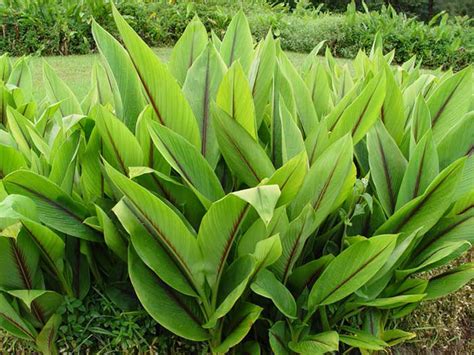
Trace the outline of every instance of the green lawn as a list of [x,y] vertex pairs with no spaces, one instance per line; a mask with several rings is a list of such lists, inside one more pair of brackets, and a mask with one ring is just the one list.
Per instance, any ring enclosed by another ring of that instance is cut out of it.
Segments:
[[[45,95],[45,89],[43,83],[42,64],[43,60],[47,61],[56,71],[61,79],[63,79],[80,100],[86,95],[91,85],[91,68],[95,61],[100,60],[99,54],[92,54],[90,55],[52,56],[50,57],[34,57],[31,59],[33,79],[35,90],[35,98],[41,100]],[[291,52],[287,52],[288,57],[294,63],[296,67],[300,67],[307,54]],[[169,59],[171,52],[171,48],[156,48],[155,51],[160,58],[165,61]],[[347,60],[341,59],[341,61],[350,62]]]

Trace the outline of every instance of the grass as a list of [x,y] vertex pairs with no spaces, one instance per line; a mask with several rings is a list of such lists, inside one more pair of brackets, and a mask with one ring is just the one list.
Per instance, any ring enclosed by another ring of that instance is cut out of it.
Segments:
[[[35,99],[40,100],[45,97],[45,91],[43,82],[42,65],[43,59],[55,69],[61,79],[63,79],[81,101],[84,98],[91,86],[91,73],[92,67],[95,61],[100,60],[99,54],[92,54],[90,55],[52,56],[50,57],[32,57],[31,61],[33,81],[35,88]],[[307,55],[301,53],[287,52],[289,59],[293,62],[296,67],[300,67]],[[171,48],[156,48],[155,51],[162,60],[167,61],[171,54]],[[350,62],[347,60],[341,59],[341,61]]]

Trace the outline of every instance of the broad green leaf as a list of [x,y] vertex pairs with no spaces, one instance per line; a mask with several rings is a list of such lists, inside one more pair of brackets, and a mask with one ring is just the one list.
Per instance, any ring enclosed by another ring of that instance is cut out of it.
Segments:
[[34,220],[38,220],[38,216],[34,202],[30,199],[26,197],[19,195],[12,194],[5,197],[0,203],[0,229],[4,229],[19,222],[23,217]]
[[340,119],[343,114],[359,95],[362,89],[363,83],[359,82],[348,91],[334,107],[328,114],[324,119],[328,130],[332,131]]
[[220,52],[220,50],[222,42],[219,37],[215,34],[215,33],[211,28],[211,41],[218,51]]
[[146,94],[147,101],[151,104],[157,121],[181,135],[200,150],[200,143],[201,145],[198,125],[191,108],[174,77],[172,75],[166,65],[162,63],[156,55],[134,31],[127,23],[113,6],[113,12],[114,18],[128,53]]
[[[311,66],[305,78],[305,83],[307,86],[311,95],[312,102],[315,112],[320,119],[325,116],[330,112],[333,107],[333,104],[331,96],[331,83],[324,65],[314,58]],[[311,131],[304,130],[307,134]]]
[[[115,211],[124,226],[131,235],[134,247],[147,266],[154,270],[164,281],[181,292],[191,295],[195,292],[192,288],[200,287],[202,283],[200,273],[201,254],[195,237],[176,213],[170,207],[149,191],[126,177],[105,163],[105,170],[108,176],[116,187],[125,197],[120,209]],[[165,263],[169,266],[160,269],[160,263]],[[130,212],[124,214],[123,207]]]
[[314,62],[314,59],[316,59],[327,40],[323,40],[316,45],[306,57],[301,67],[301,73],[306,74],[309,69],[310,69]]
[[406,204],[398,210],[381,226],[377,230],[375,234],[392,233],[397,233],[404,232],[408,234],[413,232],[421,227],[420,233],[423,234],[433,226],[441,217],[452,202],[452,197],[458,182],[461,176],[464,164],[464,159],[459,159],[441,172],[433,182],[429,185],[424,194],[414,199]]
[[386,87],[386,81],[385,76],[381,73],[371,79],[360,94],[344,111],[335,125],[330,137],[331,143],[349,133],[353,136],[353,144],[358,143],[377,120],[385,97]]
[[55,272],[58,278],[62,278],[63,266],[63,259],[65,255],[65,244],[61,237],[43,225],[27,218],[22,218],[23,229],[26,231],[29,237],[33,240],[40,252],[42,257],[53,272]]
[[294,269],[289,279],[289,283],[291,287],[295,289],[299,292],[301,292],[307,287],[311,287],[326,267],[334,258],[333,254],[329,254],[317,259],[309,262],[305,264]]
[[474,141],[474,112],[469,112],[459,120],[445,136],[440,141],[437,146],[438,151],[440,168],[443,169],[457,159],[463,156],[472,154],[472,152]]
[[225,111],[229,116],[240,124],[249,134],[254,140],[257,140],[257,123],[255,115],[255,109],[251,89],[248,81],[240,62],[236,62],[231,66],[222,79],[217,94],[216,102],[218,107]]
[[390,346],[393,346],[407,341],[416,337],[415,333],[408,332],[398,329],[390,329],[385,331],[384,331],[381,338],[384,341]]
[[306,152],[303,151],[288,161],[281,167],[269,178],[266,184],[276,184],[280,187],[281,195],[278,202],[278,206],[286,205],[294,199],[302,185],[308,171],[308,160]]
[[29,289],[25,290],[10,290],[6,292],[11,295],[20,300],[26,307],[42,324],[46,323],[49,318],[54,315],[58,308],[64,301],[64,296],[54,291],[40,290],[32,290]]
[[198,17],[196,15],[190,23],[187,26],[184,32],[180,38],[176,43],[171,54],[170,62],[168,64],[170,71],[174,76],[180,85],[183,85],[187,76],[188,71],[205,48],[208,42],[208,35],[206,29]]
[[307,134],[313,130],[318,121],[318,116],[316,112],[315,107],[312,103],[313,103],[310,91],[298,72],[292,63],[284,52],[280,52],[279,59],[281,68],[287,77],[291,79],[290,82],[292,86],[299,121],[305,133]]
[[431,74],[424,74],[419,76],[416,80],[407,87],[406,88],[403,93],[403,97],[405,116],[407,117],[411,117],[414,108],[415,102],[417,98],[420,94],[424,96],[428,90],[433,84],[435,76]]
[[104,157],[118,170],[127,175],[129,166],[141,166],[143,163],[143,153],[142,148],[133,134],[125,125],[125,124],[116,117],[104,107],[98,106],[91,115],[95,120],[97,129],[101,136],[103,144],[103,150]]
[[103,209],[96,205],[95,207],[98,220],[103,230],[104,239],[105,243],[118,257],[125,262],[127,261],[127,242],[118,229],[115,225],[113,220],[109,217]]
[[380,350],[384,350],[388,345],[387,343],[375,336],[369,333],[361,331],[355,330],[350,331],[353,334],[339,334],[339,340],[343,343],[356,348],[368,350],[373,350],[377,351]]
[[[381,309],[390,309],[402,306],[406,304],[413,303],[417,303],[425,298],[426,294],[410,294],[406,295],[401,295],[392,297],[382,298],[377,298],[373,300],[367,301],[358,301],[354,302],[355,305],[360,306],[373,307]],[[348,305],[352,305],[353,303],[349,301]]]
[[280,191],[278,185],[272,185],[266,184],[258,187],[232,192],[233,195],[238,197],[244,201],[248,202],[256,211],[263,222],[267,225],[269,224],[273,216],[273,212],[275,208],[276,204],[279,199],[280,195]]
[[139,143],[142,149],[144,157],[144,164],[150,168],[155,169],[163,173],[169,173],[170,167],[166,161],[161,155],[158,150],[154,145],[148,129],[149,123],[153,121],[153,110],[151,106],[147,105],[138,117],[136,124],[135,136]]
[[282,164],[284,164],[297,155],[305,150],[305,146],[304,142],[303,137],[299,128],[298,128],[296,120],[286,106],[283,99],[281,97],[279,101],[280,107],[280,111],[279,116],[281,120],[282,134]]
[[40,220],[49,227],[69,235],[91,241],[100,241],[100,238],[96,232],[82,222],[89,216],[86,207],[69,196],[58,186],[46,178],[30,171],[17,171],[10,174],[2,180],[6,191],[10,194],[19,194],[31,198],[36,204]]
[[201,153],[208,161],[212,167],[216,166],[219,158],[219,151],[214,129],[211,123],[211,113],[210,109],[211,102],[216,100],[217,92],[222,79],[226,71],[226,67],[214,45],[208,44],[193,64],[189,70],[189,75],[187,76],[183,86],[183,92],[191,107],[197,120],[201,135]]
[[403,137],[406,119],[404,112],[403,99],[402,93],[391,69],[385,61],[383,67],[385,69],[386,81],[386,95],[380,113],[380,117],[382,122],[396,143],[400,145]]
[[33,327],[28,321],[23,319],[12,306],[6,297],[2,294],[0,294],[0,327],[16,337],[30,341],[34,341],[36,337],[37,333]]
[[467,263],[465,264],[434,277],[430,279],[427,287],[425,292],[427,293],[426,300],[431,300],[439,298],[454,292],[469,282],[474,278],[474,263]]
[[335,142],[320,156],[309,170],[301,187],[291,206],[291,217],[298,216],[306,205],[310,203],[315,212],[314,228],[318,226],[327,216],[332,210],[333,205],[341,192],[343,184],[351,170],[353,155],[353,150],[352,141],[349,135],[346,136]]
[[275,262],[281,255],[282,251],[282,247],[280,239],[279,234],[277,234],[257,242],[255,248],[254,252],[252,254],[256,261],[256,272],[267,267]]
[[373,299],[381,293],[390,281],[393,275],[393,271],[395,270],[409,258],[413,250],[423,236],[418,230],[410,234],[402,234],[398,236],[396,245],[387,261],[377,272],[370,281],[357,291],[357,294],[367,299]]
[[233,245],[238,232],[251,205],[255,208],[264,221],[270,219],[273,213],[273,209],[279,197],[279,192],[275,185],[262,186],[229,194],[222,199],[213,203],[206,214],[203,218],[198,233],[197,242],[204,257],[203,265],[209,285],[215,288],[219,283],[227,261],[227,258]]
[[225,325],[224,340],[213,350],[220,353],[227,353],[230,348],[240,343],[250,331],[253,324],[259,317],[263,309],[256,305],[249,303],[244,303],[241,307],[231,314],[229,323]]
[[272,33],[269,32],[264,41],[260,43],[256,50],[255,56],[252,62],[249,73],[249,81],[254,102],[257,125],[259,127],[263,119],[265,108],[268,103],[276,61],[276,55],[275,42]]
[[91,286],[91,271],[89,266],[89,262],[85,254],[84,248],[87,248],[87,244],[81,243],[81,240],[74,238],[66,238],[66,259],[74,261],[74,268],[72,268],[70,264],[66,264],[66,274],[69,280],[71,280],[74,296],[74,297],[83,300],[89,291]]
[[314,230],[315,214],[310,205],[307,205],[303,210],[300,215],[291,222],[285,234],[281,236],[281,239],[283,251],[281,257],[272,265],[272,269],[283,283],[285,284],[292,271],[294,266],[300,255],[307,239]]
[[[447,242],[456,242],[465,240],[474,243],[474,236],[472,233],[474,226],[474,210],[469,203],[467,206],[463,205],[464,209],[457,213],[451,214],[439,220],[439,222],[426,234],[418,248],[418,253],[425,249],[441,245]],[[472,199],[467,201],[467,202],[472,203]]]
[[472,69],[470,65],[468,67],[440,83],[429,97],[427,101],[432,120],[433,139],[438,144],[446,134],[454,125],[459,118],[461,116],[469,110],[472,97]]
[[326,120],[322,120],[313,130],[313,131],[308,134],[305,140],[305,145],[307,153],[310,167],[317,159],[327,147],[329,140],[329,133],[326,126]]
[[[286,209],[284,206],[275,210],[272,219],[268,225],[261,219],[257,219],[246,231],[239,239],[238,252],[239,256],[255,253],[256,251],[258,243],[267,239],[268,239],[275,234],[284,234],[289,224],[288,218],[286,213]],[[256,259],[260,259],[257,255]]]
[[10,237],[0,236],[0,265],[3,270],[8,270],[8,272],[4,272],[0,274],[0,288],[3,290],[31,290],[40,287],[40,280],[38,279],[39,257],[39,252],[35,247],[32,241],[20,233],[16,238]]
[[232,20],[228,27],[220,47],[220,51],[224,61],[229,68],[235,61],[239,60],[245,72],[249,70],[253,55],[253,40],[248,22],[246,16],[241,9],[232,19]]
[[[116,84],[113,77],[109,77],[105,69],[100,63],[96,61],[92,68],[92,88],[96,91],[97,95],[97,103],[103,106],[115,107],[115,111],[122,112],[122,104],[120,99],[116,99],[117,91],[118,90],[115,86]],[[85,110],[84,110],[86,112],[90,112]]]
[[429,184],[435,179],[439,172],[438,154],[430,131],[419,141],[410,159],[401,183],[399,191],[395,210],[397,210],[404,205],[413,199],[424,193]]
[[[145,106],[145,101],[141,89],[140,82],[129,55],[119,42],[94,21],[92,22],[92,33],[100,53],[105,59],[107,63],[106,70],[112,74],[116,81],[121,100],[121,105],[115,104],[116,114],[126,125],[130,130],[134,130],[136,121],[139,114]],[[123,111],[118,110],[121,106]]]
[[12,68],[11,72],[8,78],[8,80],[4,80],[7,85],[12,85],[22,89],[22,92],[25,96],[25,100],[27,101],[31,100],[33,92],[33,85],[32,74],[29,62],[30,58],[26,57],[22,57],[16,61]]
[[471,244],[466,241],[460,241],[456,242],[446,242],[440,245],[431,246],[419,254],[415,256],[403,270],[397,270],[396,274],[398,278],[403,278],[409,275],[433,269],[433,268],[447,264],[450,261],[455,259],[471,248]]
[[205,212],[205,209],[202,204],[193,191],[174,178],[147,167],[134,167],[130,169],[129,175],[131,179],[135,179],[141,185],[153,192],[157,193],[165,198],[164,202],[170,205],[176,212],[180,214],[182,213],[193,226],[199,226],[201,219]]
[[272,272],[265,269],[262,269],[257,275],[255,281],[250,286],[253,292],[263,297],[270,299],[282,314],[289,318],[295,319],[297,310],[296,307],[296,303],[291,293],[275,276]]
[[2,179],[10,173],[14,171],[22,168],[26,168],[27,166],[26,162],[22,154],[15,149],[11,147],[4,145],[0,144],[0,179]]
[[338,351],[339,345],[339,334],[335,331],[329,331],[313,335],[308,335],[304,337],[299,341],[293,341],[289,342],[289,346],[291,350],[299,354],[321,354],[331,352]]
[[203,341],[208,339],[209,335],[207,331],[200,326],[204,320],[196,300],[188,296],[181,295],[161,281],[142,261],[135,251],[130,246],[128,261],[130,279],[140,301],[145,309],[160,325],[181,337],[196,341]]
[[186,183],[196,192],[198,196],[206,207],[212,202],[224,197],[224,192],[220,183],[211,166],[194,146],[181,136],[169,129],[152,121],[149,125],[149,132],[155,145],[166,160],[181,176]]
[[49,319],[43,328],[38,335],[36,339],[36,344],[41,353],[47,355],[53,355],[58,353],[58,351],[55,343],[56,341],[58,331],[62,321],[61,315],[57,314],[53,314]]
[[7,115],[7,119],[9,131],[17,146],[19,151],[29,160],[31,160],[31,150],[33,149],[33,145],[31,137],[28,128],[31,128],[34,132],[34,127],[32,123],[24,116],[16,110],[9,105],[6,110]]
[[407,162],[405,158],[394,140],[381,122],[377,122],[375,126],[369,132],[367,138],[367,146],[369,158],[370,173],[374,183],[379,200],[387,215],[391,215],[395,210],[397,199],[405,170],[407,166]]
[[424,98],[422,94],[419,94],[415,102],[415,105],[412,116],[411,128],[411,132],[416,143],[418,143],[427,131],[431,130],[431,118],[429,109]]
[[82,110],[81,106],[76,97],[70,88],[60,79],[56,73],[49,64],[45,61],[43,61],[43,72],[44,80],[46,87],[46,91],[48,99],[53,103],[60,102],[59,111],[62,117],[74,114],[82,114]]
[[[280,100],[284,100],[287,108],[293,117],[296,117],[296,109],[295,96],[289,79],[283,71],[280,63],[278,60],[275,69],[272,90],[271,103],[271,120],[270,124],[271,138],[270,143],[271,159],[276,168],[282,166],[283,131],[282,126],[282,120],[280,116]],[[281,48],[277,49],[281,52]]]
[[288,344],[291,339],[290,331],[287,326],[285,321],[277,321],[269,330],[269,340],[270,346],[272,350],[275,354],[279,354],[284,355],[290,354],[290,351],[288,347]]
[[356,243],[348,248],[336,257],[327,267],[316,281],[311,290],[308,301],[308,309],[313,310],[318,306],[331,304],[340,300],[354,292],[362,286],[373,277],[378,270],[387,260],[395,246],[397,235],[382,235],[362,241]]
[[95,126],[90,136],[84,152],[80,160],[81,171],[80,182],[84,200],[87,201],[93,201],[100,197],[102,197],[105,191],[104,177],[101,169],[100,156],[102,148],[100,135],[97,128]]
[[62,188],[66,193],[71,194],[73,189],[74,180],[76,171],[76,165],[79,150],[81,146],[80,139],[80,133],[77,131],[68,137],[66,137],[58,147],[55,153],[51,155],[51,171],[49,177],[50,180]]
[[216,301],[217,308],[203,327],[208,328],[214,328],[218,319],[223,317],[236,305],[246,288],[255,269],[256,262],[252,255],[246,255],[234,261],[225,271],[222,276],[222,280],[219,286]]
[[271,176],[275,170],[270,160],[261,146],[249,135],[247,131],[243,128],[225,112],[217,107],[213,107],[213,122],[220,150],[227,164],[233,173],[244,182],[247,186],[254,186],[260,183],[263,179]]

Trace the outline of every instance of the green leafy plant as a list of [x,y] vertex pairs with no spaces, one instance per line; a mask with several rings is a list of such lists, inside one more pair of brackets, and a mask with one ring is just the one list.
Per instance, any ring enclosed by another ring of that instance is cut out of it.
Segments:
[[[382,350],[416,336],[396,327],[397,319],[410,313],[422,300],[438,298],[461,287],[474,277],[471,263],[426,281],[416,274],[447,264],[470,249],[473,236],[472,67],[457,72],[422,74],[414,58],[399,67],[390,66],[395,53],[383,54],[381,36],[377,36],[368,55],[361,50],[350,67],[336,63],[328,49],[324,61],[317,57],[324,43],[315,47],[298,71],[270,33],[256,45],[243,11],[234,16],[222,40],[208,32],[198,17],[192,20],[173,50],[169,64],[161,61],[113,6],[113,14],[121,42],[95,22],[91,27],[102,61],[93,67],[91,90],[81,103],[45,62],[44,71],[47,99],[39,104],[31,101],[32,83],[26,58],[12,64],[6,56],[0,58],[2,78],[0,148],[1,195],[0,226],[4,269],[17,270],[0,279],[0,325],[15,336],[36,342],[39,351],[56,353],[53,343],[65,307],[73,296],[83,300],[93,282],[120,309],[136,309],[137,300],[154,320],[177,336],[193,341],[206,342],[214,354],[232,351],[290,353],[319,353],[357,349],[363,352]],[[38,318],[37,307],[47,313]]]

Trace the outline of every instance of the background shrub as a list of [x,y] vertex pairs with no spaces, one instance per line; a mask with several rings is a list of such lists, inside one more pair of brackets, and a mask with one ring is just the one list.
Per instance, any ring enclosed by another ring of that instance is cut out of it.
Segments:
[[[376,33],[380,32],[384,40],[384,51],[395,50],[395,62],[402,63],[414,55],[423,60],[423,66],[459,69],[474,61],[474,31],[470,18],[450,17],[446,14],[432,19],[430,23],[425,23],[398,13],[391,8],[381,7],[379,11],[360,12],[352,5],[342,14],[321,12],[321,7],[314,8],[309,1],[301,2],[293,8],[283,4],[271,5],[263,1],[180,1],[173,5],[163,1],[129,1],[117,0],[117,7],[141,37],[151,46],[172,46],[182,34],[186,25],[195,15],[199,16],[206,27],[221,37],[234,14],[242,7],[248,16],[253,35],[258,39],[263,38],[270,28],[281,38],[282,48],[291,51],[310,52],[323,39],[336,56],[353,59],[360,48],[369,49]],[[110,0],[91,1],[47,0],[35,1],[17,0],[0,3],[0,14],[3,23],[0,35],[0,51],[19,56],[29,53],[44,55],[84,54],[96,50],[90,29],[92,17],[113,35],[117,34],[110,12]]]

